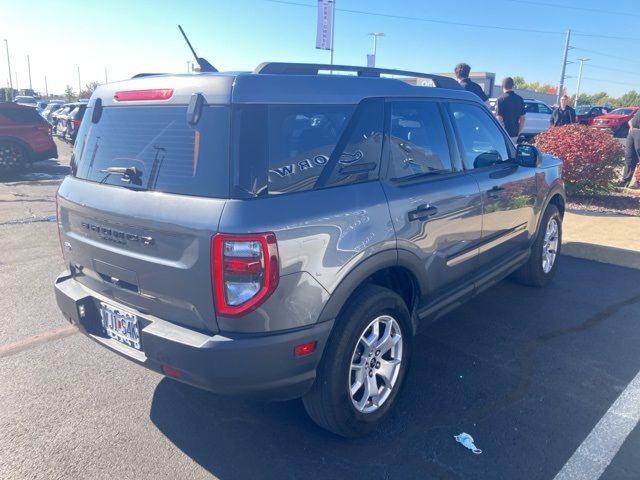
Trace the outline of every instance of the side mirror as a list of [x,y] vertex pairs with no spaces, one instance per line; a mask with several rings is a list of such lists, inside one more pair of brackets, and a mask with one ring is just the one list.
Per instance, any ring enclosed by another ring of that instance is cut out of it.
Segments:
[[535,168],[540,166],[542,162],[543,158],[542,154],[535,146],[527,144],[518,144],[517,147],[516,159],[516,163],[521,166],[526,167]]

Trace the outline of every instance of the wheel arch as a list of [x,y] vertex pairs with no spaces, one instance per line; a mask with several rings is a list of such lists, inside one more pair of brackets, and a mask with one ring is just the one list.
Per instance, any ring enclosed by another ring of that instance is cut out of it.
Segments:
[[29,144],[23,140],[18,137],[8,136],[4,135],[0,135],[0,143],[12,143],[17,145],[21,147],[26,151],[27,157],[27,161],[29,161],[33,158],[34,154],[33,150]]

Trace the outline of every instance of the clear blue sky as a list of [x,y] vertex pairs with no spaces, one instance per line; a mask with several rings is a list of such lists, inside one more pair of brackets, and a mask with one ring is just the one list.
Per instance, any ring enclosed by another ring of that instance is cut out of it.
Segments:
[[[329,62],[329,52],[315,50],[316,9],[264,0],[200,1],[68,0],[62,3],[42,0],[0,0],[0,39],[8,38],[13,72],[17,72],[20,88],[28,86],[26,55],[30,54],[33,88],[44,92],[44,75],[48,78],[49,92],[61,93],[67,83],[77,90],[77,66],[80,66],[82,85],[94,79],[104,83],[106,67],[110,81],[126,78],[138,72],[183,72],[192,58],[175,25],[182,24],[199,54],[222,70],[249,70],[263,61]],[[435,72],[450,71],[457,62],[470,63],[474,70],[494,72],[499,79],[507,75],[522,75],[528,80],[554,84],[558,82],[564,38],[561,33],[532,33],[429,22],[414,19],[421,19],[557,32],[570,28],[581,33],[629,38],[615,39],[574,35],[569,59],[591,57],[585,65],[582,91],[591,92],[604,90],[616,96],[634,88],[640,91],[640,11],[637,0],[606,2],[599,0],[457,0],[448,2],[421,0],[336,0],[335,63],[363,65],[373,46],[367,32],[382,31],[387,35],[378,42],[377,66]],[[0,83],[5,87],[8,77],[4,43],[0,43]],[[349,12],[344,10],[359,10],[377,14],[401,16],[409,19]],[[567,66],[567,74],[577,78],[577,63]],[[575,91],[576,78],[568,78],[567,84],[570,94]],[[296,3],[315,6],[315,0],[291,0]]]

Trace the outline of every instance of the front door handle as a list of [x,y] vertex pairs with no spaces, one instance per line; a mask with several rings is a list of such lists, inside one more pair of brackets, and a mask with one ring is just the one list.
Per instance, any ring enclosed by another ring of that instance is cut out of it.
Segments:
[[488,197],[495,199],[496,199],[501,197],[504,190],[504,187],[495,186],[494,187],[490,189],[487,193]]
[[416,209],[408,212],[408,217],[409,221],[423,221],[436,214],[438,210],[435,206],[426,205],[422,204]]

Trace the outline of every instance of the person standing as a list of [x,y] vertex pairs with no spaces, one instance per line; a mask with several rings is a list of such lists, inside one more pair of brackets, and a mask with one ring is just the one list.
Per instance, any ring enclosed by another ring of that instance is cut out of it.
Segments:
[[560,100],[560,106],[553,111],[551,118],[551,126],[560,126],[575,123],[576,116],[575,111],[568,103],[569,99],[567,95],[563,95]]
[[517,143],[517,140],[524,127],[525,119],[525,106],[523,98],[514,92],[514,80],[510,77],[506,77],[502,82],[503,95],[498,98],[496,105],[496,115],[498,119],[502,124],[514,143]]
[[485,93],[480,85],[470,80],[469,76],[471,68],[468,64],[460,63],[455,67],[454,72],[457,80],[462,87],[466,90],[475,94],[482,99],[483,103],[487,101],[488,97]]
[[625,162],[623,176],[621,183],[622,186],[629,186],[633,178],[635,170],[640,158],[640,110],[638,110],[629,122],[629,131],[626,139],[625,152]]

